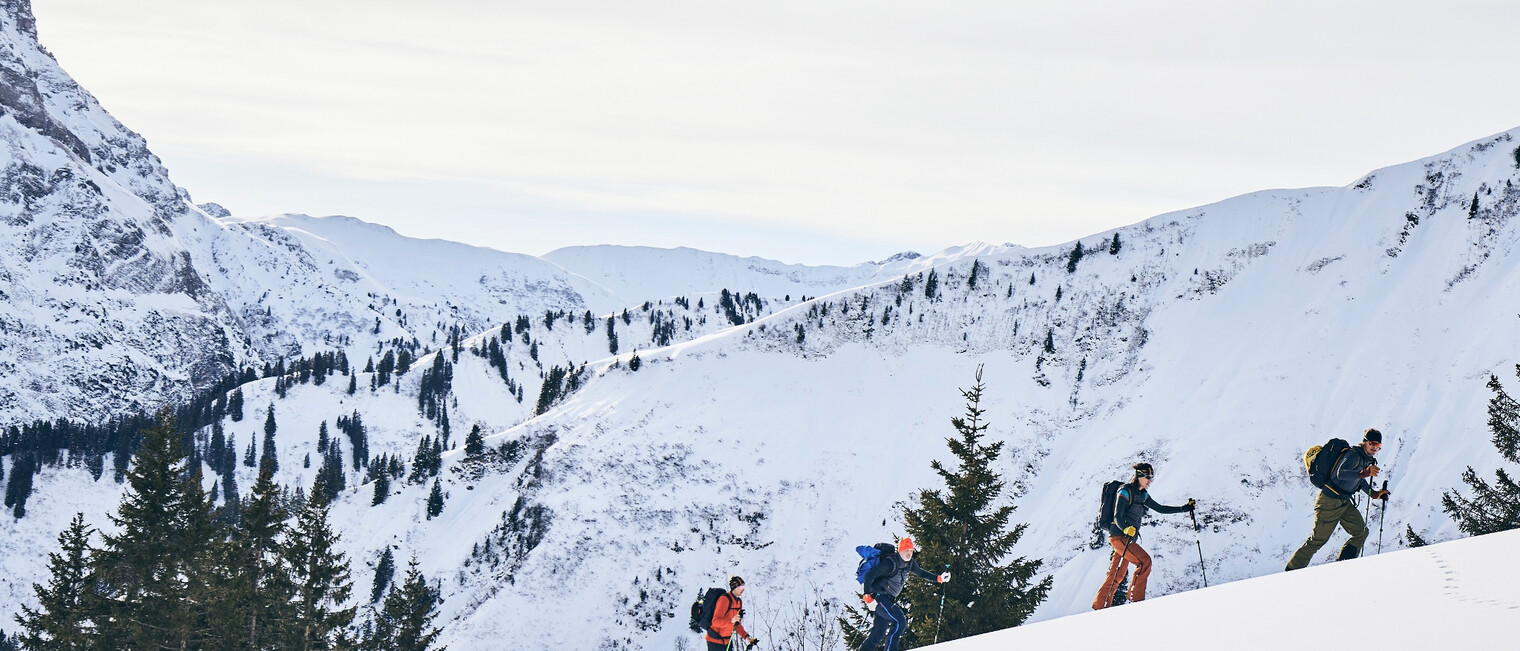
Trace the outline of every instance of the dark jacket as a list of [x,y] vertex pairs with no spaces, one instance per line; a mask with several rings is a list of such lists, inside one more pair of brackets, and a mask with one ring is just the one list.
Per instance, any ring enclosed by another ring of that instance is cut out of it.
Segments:
[[1332,498],[1346,500],[1358,492],[1372,493],[1372,483],[1359,475],[1363,470],[1376,463],[1376,459],[1365,452],[1364,446],[1357,445],[1349,448],[1332,467],[1329,476],[1321,493]]
[[1188,506],[1168,506],[1157,503],[1149,496],[1148,491],[1140,489],[1137,483],[1132,482],[1120,488],[1115,498],[1114,518],[1107,526],[1110,536],[1125,536],[1123,530],[1131,526],[1135,527],[1138,533],[1148,509],[1165,514],[1173,514],[1188,511]]
[[896,598],[903,590],[910,572],[928,580],[937,580],[938,576],[922,568],[916,560],[906,562],[898,553],[882,554],[880,561],[863,578],[864,592],[871,595],[884,594]]

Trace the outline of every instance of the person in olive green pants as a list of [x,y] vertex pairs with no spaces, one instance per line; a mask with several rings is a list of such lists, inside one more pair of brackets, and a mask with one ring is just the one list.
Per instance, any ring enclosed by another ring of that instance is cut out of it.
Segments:
[[1316,552],[1326,544],[1338,526],[1343,527],[1351,537],[1342,548],[1336,560],[1354,559],[1359,555],[1369,531],[1364,520],[1351,496],[1361,491],[1373,499],[1387,499],[1389,490],[1373,490],[1370,478],[1380,473],[1374,456],[1381,448],[1381,433],[1375,429],[1367,429],[1361,444],[1348,449],[1335,464],[1325,485],[1316,498],[1314,507],[1315,523],[1311,535],[1290,559],[1285,569],[1290,571],[1306,567]]

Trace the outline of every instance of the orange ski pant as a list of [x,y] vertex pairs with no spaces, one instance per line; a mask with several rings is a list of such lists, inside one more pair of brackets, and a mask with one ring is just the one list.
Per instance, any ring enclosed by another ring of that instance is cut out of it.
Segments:
[[1151,556],[1136,542],[1127,540],[1120,536],[1110,536],[1109,541],[1114,550],[1110,567],[1104,582],[1093,603],[1093,610],[1099,610],[1112,605],[1115,592],[1126,573],[1130,564],[1135,564],[1135,572],[1128,589],[1128,601],[1134,602],[1144,600],[1147,581],[1152,567]]

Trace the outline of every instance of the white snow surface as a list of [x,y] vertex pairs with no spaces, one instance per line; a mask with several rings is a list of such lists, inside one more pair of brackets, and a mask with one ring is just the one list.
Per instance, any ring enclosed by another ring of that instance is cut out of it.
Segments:
[[1307,644],[1319,648],[1358,648],[1369,645],[1387,649],[1506,648],[1520,619],[1520,602],[1511,585],[1520,574],[1520,531],[1511,531],[1433,545],[1201,589],[935,645],[937,651],[1001,651],[1007,649],[1087,649],[1160,645],[1170,649],[1274,650]]

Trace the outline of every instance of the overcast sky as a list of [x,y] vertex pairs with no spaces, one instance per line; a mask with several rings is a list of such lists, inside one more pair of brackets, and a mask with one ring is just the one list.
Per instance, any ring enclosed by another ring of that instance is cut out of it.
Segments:
[[405,235],[451,239],[534,255],[576,244],[680,245],[794,262],[850,264],[910,249],[925,253],[972,241],[1052,245],[1175,210],[1267,188],[1346,184],[1376,168],[1423,157],[1520,125],[1520,85],[1515,79],[1520,3],[1357,1],[821,2],[575,2],[280,0],[221,2],[181,0],[34,0],[41,42],[117,118],[141,134],[196,201],[221,203],[236,214],[345,214],[391,226]]

